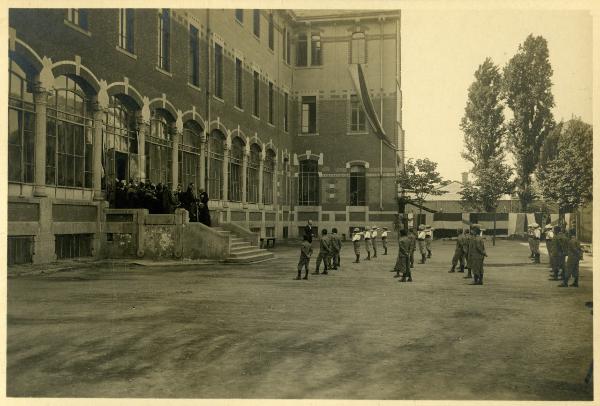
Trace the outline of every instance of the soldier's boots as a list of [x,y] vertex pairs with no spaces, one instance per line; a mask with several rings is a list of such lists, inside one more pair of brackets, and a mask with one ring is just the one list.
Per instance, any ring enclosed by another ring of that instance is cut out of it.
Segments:
[[428,250],[427,258],[431,258],[432,254],[431,250],[428,249],[427,252]]
[[410,271],[406,274],[408,274],[408,280],[406,281],[411,282],[413,281],[412,278],[412,273]]
[[299,269],[297,277],[296,276],[295,280],[300,280],[301,278],[301,272]]
[[410,268],[414,268],[414,257],[411,257],[410,262]]
[[483,270],[479,277],[478,283],[479,285],[483,285],[483,279],[484,275],[483,274]]
[[382,255],[387,255],[387,248],[388,247],[384,248],[384,254]]
[[423,264],[424,264],[426,260],[426,256],[425,254],[421,254],[421,261],[418,263]]
[[399,282],[406,282],[406,278],[405,274],[403,274],[401,280],[400,278]]
[[305,280],[309,279],[308,278],[308,268],[306,268],[304,277],[302,278]]
[[316,272],[311,273],[314,275],[319,275],[320,273],[320,269],[318,266],[315,271]]
[[470,268],[467,268],[468,272],[466,276],[462,278],[472,278],[472,274]]
[[370,251],[368,251],[368,258],[367,256],[366,260],[370,260],[371,258]]
[[569,286],[574,287],[578,287],[578,277],[575,277],[573,283]]
[[359,263],[360,261],[359,262],[360,256],[360,254],[356,254],[356,261],[353,262],[355,263]]
[[461,273],[464,273],[464,264],[461,264],[460,266],[460,270],[457,272]]
[[454,264],[448,272],[449,273],[455,273],[455,266]]
[[396,278],[400,277],[400,275],[399,271],[396,271],[396,274],[392,277]]
[[535,256],[534,263],[539,264],[540,264],[540,254],[539,253],[535,254]]

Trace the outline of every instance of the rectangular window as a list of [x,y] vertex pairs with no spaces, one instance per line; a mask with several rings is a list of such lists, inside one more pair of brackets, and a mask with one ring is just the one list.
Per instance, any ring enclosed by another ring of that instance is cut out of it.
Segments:
[[273,100],[274,96],[273,83],[269,81],[268,90],[268,122],[273,125]]
[[361,103],[357,95],[351,95],[350,100],[351,119],[350,120],[350,132],[365,132],[366,128],[365,114]]
[[288,65],[291,64],[291,35],[289,31],[286,34],[286,51],[287,49],[286,56],[286,61]]
[[254,116],[259,117],[259,102],[260,88],[259,73],[255,71],[254,71],[253,75],[253,79],[254,85],[253,83],[254,91],[254,99],[253,112]]
[[288,132],[289,122],[289,97],[288,92],[284,93],[284,118],[283,116],[284,124],[284,131]]
[[191,25],[190,24],[189,31],[189,82],[195,86],[200,86],[200,55],[199,36],[199,32],[197,28]]
[[242,81],[243,73],[243,68],[242,61],[238,58],[236,58],[235,64],[235,68],[236,100],[236,106],[241,109],[243,109],[243,79]]
[[274,28],[273,13],[269,14],[268,33],[268,44],[270,49],[274,51]]
[[356,32],[352,34],[351,47],[351,64],[362,64],[366,63],[366,43],[365,34],[362,32]]
[[312,134],[316,133],[316,96],[302,96],[301,115],[301,132],[304,134]]
[[316,66],[321,65],[322,63],[322,55],[321,42],[321,38],[319,34],[313,34],[311,37],[311,65]]
[[134,53],[134,9],[119,9],[119,47],[126,50],[131,53]]
[[297,57],[296,65],[299,66],[307,66],[307,50],[308,52],[307,43],[307,38],[306,34],[300,34],[298,37],[297,49],[297,53],[296,57]]
[[239,22],[243,24],[244,14],[244,10],[242,9],[236,9],[235,12],[235,17],[237,20]]
[[214,62],[215,70],[215,88],[214,93],[216,97],[223,98],[223,50],[221,45],[215,43],[215,64]]
[[285,27],[283,28],[282,37],[282,60],[285,61],[286,61],[287,51],[287,28]]
[[85,9],[78,9],[74,8],[72,9],[68,9],[67,16],[67,20],[73,24],[78,26],[85,30],[88,30],[88,11]]
[[260,37],[260,10],[255,9],[253,12],[253,32],[256,37]]
[[163,9],[158,16],[158,67],[167,71],[171,70],[170,69],[170,13],[168,9]]

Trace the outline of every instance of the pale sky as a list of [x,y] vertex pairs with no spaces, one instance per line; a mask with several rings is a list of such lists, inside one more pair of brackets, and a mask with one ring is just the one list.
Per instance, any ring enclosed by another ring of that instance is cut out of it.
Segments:
[[406,158],[429,158],[438,163],[438,169],[444,178],[452,180],[461,180],[461,172],[469,170],[471,166],[462,159],[460,154],[463,148],[463,135],[459,127],[466,103],[468,86],[473,82],[475,69],[489,56],[501,69],[515,53],[528,34],[541,35],[548,41],[550,60],[554,72],[552,78],[555,101],[554,116],[557,121],[577,116],[592,124],[592,17],[588,11],[554,11],[508,10],[504,11],[412,10],[403,9],[402,14],[402,62],[403,126],[406,133]]

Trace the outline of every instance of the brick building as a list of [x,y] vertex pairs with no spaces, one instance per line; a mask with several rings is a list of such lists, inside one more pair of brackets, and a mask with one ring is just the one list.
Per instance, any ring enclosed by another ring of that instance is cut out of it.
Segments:
[[8,234],[9,262],[45,262],[68,257],[99,256],[106,238],[104,231],[107,188],[117,179],[151,180],[171,186],[193,182],[208,191],[213,220],[222,223],[233,222],[267,236],[295,237],[309,218],[320,228],[336,227],[344,234],[352,226],[391,225],[396,211],[394,178],[403,158],[400,76],[400,11],[355,11],[167,9],[11,9],[9,13],[9,143]]

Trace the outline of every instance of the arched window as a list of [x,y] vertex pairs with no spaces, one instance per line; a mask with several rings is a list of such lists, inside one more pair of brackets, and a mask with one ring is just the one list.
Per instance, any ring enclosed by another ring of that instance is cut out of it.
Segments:
[[261,152],[259,147],[255,144],[253,144],[250,149],[250,154],[247,166],[247,201],[253,203],[258,203],[259,172],[260,160],[260,156]]
[[362,206],[366,205],[366,171],[364,165],[352,165],[350,169],[350,186],[349,190],[350,206]]
[[33,79],[11,58],[9,68],[9,102],[8,123],[9,127],[8,138],[8,178],[9,182],[33,183],[35,168],[35,113],[33,95],[31,87]]
[[208,143],[207,159],[206,184],[208,188],[207,192],[211,197],[213,199],[220,200],[223,196],[222,192],[223,176],[224,144],[224,137],[221,132],[217,130],[213,130],[210,136]]
[[230,201],[238,202],[242,200],[242,169],[243,151],[244,147],[241,140],[236,137],[232,141],[229,160],[228,197]]
[[179,147],[179,182],[184,185],[189,185],[191,182],[198,186],[198,173],[200,158],[200,151],[201,137],[203,130],[197,122],[189,120],[184,125],[183,135]]
[[273,185],[275,170],[275,153],[271,150],[267,150],[267,151],[263,168],[263,200],[264,204],[273,204]]
[[366,63],[366,38],[364,32],[356,32],[352,34],[351,47],[351,64],[362,64]]
[[161,183],[171,187],[171,167],[172,163],[171,152],[172,147],[171,136],[171,118],[166,112],[161,109],[156,109],[152,112],[150,128],[150,134],[146,138],[145,146],[146,164],[146,175],[147,179],[156,184]]
[[105,115],[105,130],[103,134],[104,138],[103,142],[104,148],[104,167],[108,183],[112,184],[117,179],[126,179],[127,180],[136,178],[138,173],[138,149],[137,126],[134,108],[129,103],[125,103],[120,97],[111,96],[110,103]]
[[81,87],[72,77],[60,76],[55,79],[54,88],[49,97],[47,111],[46,172],[46,183],[51,185],[88,188],[92,188],[93,154],[93,119],[89,106],[89,100]]
[[320,187],[319,183],[318,162],[315,160],[308,159],[300,162],[300,165],[298,177],[299,186],[298,191],[298,204],[302,206],[312,206],[319,205],[319,191]]

